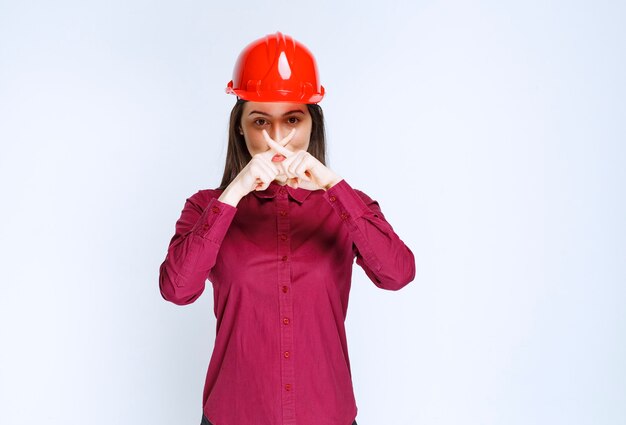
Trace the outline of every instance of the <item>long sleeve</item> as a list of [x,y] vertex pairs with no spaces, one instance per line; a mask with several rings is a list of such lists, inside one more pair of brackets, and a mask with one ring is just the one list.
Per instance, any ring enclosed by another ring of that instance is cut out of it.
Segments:
[[220,246],[238,208],[222,202],[217,199],[220,192],[216,190],[204,190],[196,193],[186,200],[182,213],[175,226],[175,233],[170,241],[165,260],[160,266],[159,279],[160,292],[163,298],[178,305],[184,305],[192,303],[201,295],[205,288],[205,283],[210,270],[214,266]]
[[362,267],[366,274],[374,284],[382,289],[393,290],[398,290],[405,286],[415,278],[415,260],[412,252],[397,235],[390,224],[386,220],[377,201],[372,199],[364,193],[351,187],[345,180],[341,180],[325,192],[324,196],[346,225],[353,240],[353,247],[356,257],[357,264]]

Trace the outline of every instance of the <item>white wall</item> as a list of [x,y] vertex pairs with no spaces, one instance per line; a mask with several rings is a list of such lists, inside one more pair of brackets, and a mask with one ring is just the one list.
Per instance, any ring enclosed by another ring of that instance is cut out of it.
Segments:
[[334,2],[240,1],[234,6],[205,1],[0,1],[0,290],[0,424],[200,424],[202,389],[216,327],[209,288],[196,303],[182,308],[160,299],[157,272],[185,199],[199,189],[217,187],[223,170],[228,114],[235,99],[223,92],[240,49],[254,39],[280,30],[304,43],[315,53],[327,95],[321,104],[327,117],[331,169],[379,201],[385,215],[416,256],[417,279],[399,292],[378,290],[356,266],[347,324],[359,425],[618,424],[626,423],[626,302],[625,153],[625,6],[616,1]]

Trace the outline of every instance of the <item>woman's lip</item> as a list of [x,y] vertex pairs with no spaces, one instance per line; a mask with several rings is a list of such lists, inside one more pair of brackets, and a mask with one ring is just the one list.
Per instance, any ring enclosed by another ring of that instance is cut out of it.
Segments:
[[285,158],[284,156],[280,154],[276,154],[272,159],[273,162],[280,162],[284,160]]

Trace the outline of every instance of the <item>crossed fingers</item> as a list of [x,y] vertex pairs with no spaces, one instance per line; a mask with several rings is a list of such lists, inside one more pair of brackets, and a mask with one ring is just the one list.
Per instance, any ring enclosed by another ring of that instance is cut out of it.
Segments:
[[291,140],[295,134],[296,130],[295,128],[278,143],[271,138],[265,129],[263,129],[262,134],[265,139],[271,150],[277,153],[281,154],[287,158],[291,157],[293,155],[297,153],[285,147]]
[[289,169],[294,164],[301,164],[305,152],[301,151],[295,152],[285,147],[292,139],[296,131],[295,127],[291,132],[278,143],[271,138],[265,129],[262,132],[263,136],[270,148],[267,152],[276,152],[280,155],[282,155],[286,158],[275,158],[277,155],[271,160],[274,162],[281,162],[280,166],[289,180],[293,182],[294,187],[298,187],[299,179],[310,181],[309,177],[305,175],[300,177],[298,173],[290,172]]

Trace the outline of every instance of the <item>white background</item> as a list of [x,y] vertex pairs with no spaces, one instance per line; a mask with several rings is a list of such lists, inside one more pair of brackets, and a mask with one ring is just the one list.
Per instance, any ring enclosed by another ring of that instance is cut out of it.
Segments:
[[0,1],[0,424],[200,424],[203,381],[213,345],[215,324],[210,284],[198,302],[181,308],[160,298],[157,275],[185,199],[200,189],[219,186],[225,158],[227,119],[235,98],[223,92],[240,49],[253,40],[277,31],[294,36],[315,53],[327,95],[321,103],[327,118],[330,168],[379,202],[386,217],[416,256],[417,278],[399,292],[380,290],[356,266],[346,324],[360,425],[409,425],[626,424],[626,284],[625,127],[625,6],[620,2],[594,1],[290,2],[128,1]]

